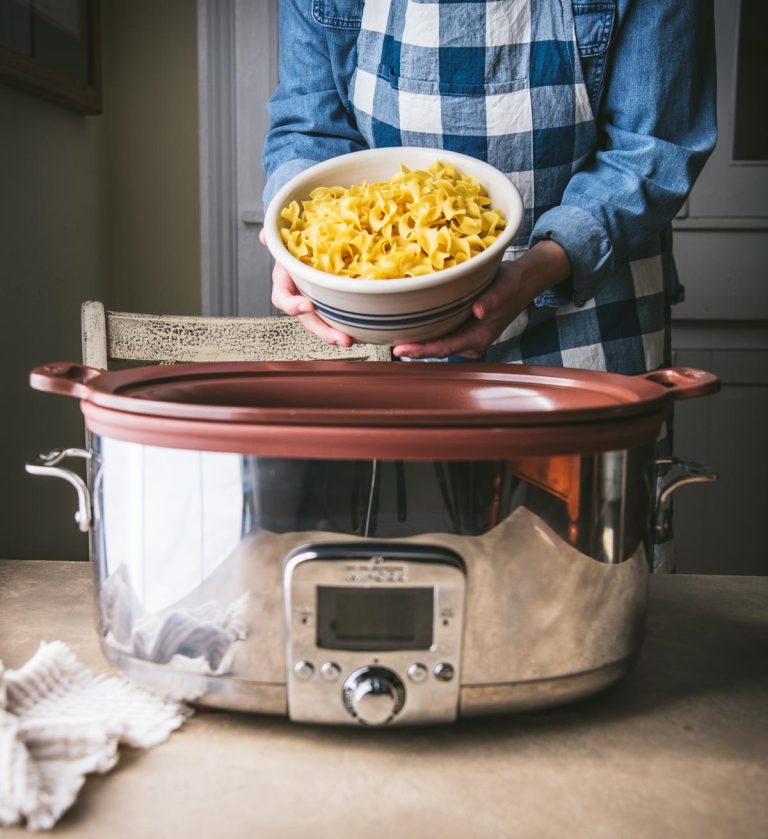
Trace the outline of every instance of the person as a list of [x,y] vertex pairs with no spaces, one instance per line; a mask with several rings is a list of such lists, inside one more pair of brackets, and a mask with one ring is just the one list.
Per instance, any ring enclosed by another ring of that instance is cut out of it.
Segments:
[[[647,0],[496,0],[465,2],[408,0],[280,0],[280,83],[269,103],[270,124],[263,151],[266,206],[280,186],[302,169],[333,156],[377,146],[415,145],[456,150],[483,159],[505,173],[519,189],[525,205],[524,222],[492,286],[473,304],[473,317],[454,333],[425,343],[396,345],[392,354],[415,359],[461,357],[588,368],[628,374],[642,373],[670,363],[670,306],[683,297],[672,257],[671,224],[716,142],[714,20],[711,2],[688,0],[668,4]],[[321,321],[280,264],[273,272],[273,304],[328,342],[349,346],[353,339]]]
[[[379,146],[413,145],[454,150],[480,158],[506,174],[520,191],[524,205],[524,221],[492,285],[474,302],[470,319],[454,332],[426,342],[394,345],[393,356],[409,359],[474,359],[585,368],[633,375],[671,364],[670,307],[684,297],[673,260],[671,222],[682,206],[716,142],[714,14],[711,0],[488,0],[280,0],[280,83],[269,103],[270,124],[264,147],[265,207],[284,183],[308,166],[337,155]],[[272,303],[328,342],[349,346],[353,339],[322,321],[281,264],[274,265]],[[669,544],[655,546],[654,568],[671,571],[673,555]],[[670,413],[658,453],[670,454],[672,429]]]

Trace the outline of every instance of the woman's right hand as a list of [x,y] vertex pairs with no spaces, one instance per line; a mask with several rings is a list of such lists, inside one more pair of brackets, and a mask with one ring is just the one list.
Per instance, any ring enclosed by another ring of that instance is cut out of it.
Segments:
[[[274,306],[289,315],[296,317],[304,327],[308,331],[316,335],[329,344],[347,347],[353,345],[353,339],[348,335],[328,325],[316,313],[313,303],[301,294],[287,270],[284,266],[276,262],[272,273],[272,290],[271,301]],[[263,230],[260,236],[261,243],[265,245]]]

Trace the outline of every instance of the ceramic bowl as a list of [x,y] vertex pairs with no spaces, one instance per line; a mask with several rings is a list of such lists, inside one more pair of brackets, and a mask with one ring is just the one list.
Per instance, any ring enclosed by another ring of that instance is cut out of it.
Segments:
[[[518,232],[523,216],[523,206],[518,190],[503,173],[486,163],[462,154],[438,149],[414,147],[389,147],[346,154],[317,164],[300,173],[283,186],[274,197],[266,211],[264,227],[266,242],[273,257],[287,269],[300,291],[313,302],[321,319],[361,342],[391,344],[428,340],[451,332],[469,316],[472,303],[492,282],[505,252]],[[437,161],[454,164],[461,173],[475,177],[488,193],[493,207],[501,209],[506,220],[506,228],[489,248],[463,263],[419,277],[373,280],[337,276],[309,267],[290,254],[280,238],[280,227],[285,223],[279,212],[294,200],[306,200],[313,189],[320,186],[343,186],[390,179],[404,164],[411,169],[425,169]]]

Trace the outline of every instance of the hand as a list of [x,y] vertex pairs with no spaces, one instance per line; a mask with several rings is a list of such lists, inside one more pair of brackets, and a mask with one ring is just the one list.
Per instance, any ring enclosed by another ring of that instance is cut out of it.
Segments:
[[[348,335],[330,326],[321,319],[315,312],[313,303],[299,292],[292,278],[284,266],[276,262],[272,274],[272,289],[271,302],[277,308],[297,318],[306,330],[316,335],[329,344],[347,347],[353,345],[353,339]],[[259,237],[262,244],[266,244],[262,229]]]
[[494,341],[519,314],[540,294],[568,277],[571,272],[570,261],[564,249],[552,240],[542,240],[516,261],[503,262],[493,284],[473,304],[471,318],[451,334],[423,343],[399,344],[393,347],[393,355],[414,358],[443,358],[453,355],[460,355],[470,358],[480,358]]

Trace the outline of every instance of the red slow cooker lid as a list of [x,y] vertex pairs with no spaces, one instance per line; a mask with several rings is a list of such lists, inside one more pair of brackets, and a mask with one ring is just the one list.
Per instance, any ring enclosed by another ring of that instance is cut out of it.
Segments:
[[[280,443],[287,456],[405,457],[391,452],[404,445],[415,457],[425,445],[431,453],[423,456],[448,458],[461,439],[475,440],[471,453],[457,451],[457,457],[475,457],[481,439],[519,438],[519,444],[545,445],[546,452],[596,450],[652,440],[660,425],[667,399],[701,395],[717,389],[718,378],[701,371],[677,368],[634,377],[572,369],[494,364],[323,362],[280,362],[258,363],[225,362],[143,367],[108,372],[69,363],[48,364],[31,372],[31,383],[34,388],[80,397],[88,427],[93,433],[155,445],[268,454]],[[370,447],[390,450],[390,455],[374,453]]]

